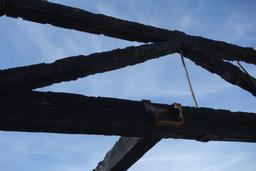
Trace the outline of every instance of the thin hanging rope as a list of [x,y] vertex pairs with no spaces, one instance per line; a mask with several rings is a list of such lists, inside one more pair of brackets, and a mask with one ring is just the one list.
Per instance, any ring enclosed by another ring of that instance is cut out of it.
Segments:
[[239,61],[237,61],[237,63],[242,70],[249,76],[255,87],[256,89],[256,79],[249,74],[245,68],[241,65]]
[[194,103],[197,108],[198,108],[198,104],[193,90],[191,82],[189,76],[187,68],[185,62],[184,57],[182,51],[180,51],[180,55],[181,59],[185,72],[186,76],[189,86],[190,90]]

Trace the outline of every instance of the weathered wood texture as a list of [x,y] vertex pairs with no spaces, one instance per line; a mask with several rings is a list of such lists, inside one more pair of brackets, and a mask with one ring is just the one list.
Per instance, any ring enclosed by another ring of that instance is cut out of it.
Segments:
[[[254,113],[232,112],[225,110],[217,110],[206,108],[183,107],[183,112],[185,120],[185,124],[181,128],[169,127],[157,127],[153,125],[151,120],[145,112],[144,107],[142,102],[117,99],[110,98],[90,97],[79,95],[60,93],[54,93],[11,91],[4,90],[0,92],[0,130],[13,131],[47,132],[64,133],[89,134],[120,135],[130,137],[149,137],[168,138],[216,140],[221,141],[233,141],[256,142],[256,116]],[[157,104],[152,105],[166,109],[169,105]]]
[[[184,33],[177,31],[171,31],[128,21],[118,19],[99,14],[95,14],[82,10],[40,0],[37,1],[33,0],[13,0],[11,1],[6,1],[4,7],[7,16],[16,17],[20,17],[24,19],[45,24],[48,23],[56,26],[73,29],[98,34],[102,34],[127,40],[146,42],[155,42],[169,40],[169,43],[178,44],[182,44],[181,51],[182,49],[184,55],[199,65],[211,72],[217,74],[227,81],[231,83],[239,86],[255,95],[255,88],[252,82],[247,75],[243,73],[240,69],[235,66],[220,59],[235,60],[241,60],[246,62],[256,64],[256,52],[254,49],[241,47],[223,42],[208,39],[200,37],[187,35]],[[237,78],[233,76],[238,74]]]
[[139,159],[149,150],[161,139],[157,138],[150,138],[126,137],[121,137],[116,143],[113,147],[106,155],[103,161],[99,162],[98,165],[93,171],[124,171],[128,169],[130,167]]
[[[166,41],[147,45],[143,45],[136,47],[130,47],[123,49],[119,49],[107,52],[98,53],[85,56],[82,55],[78,56],[70,57],[58,60],[50,64],[38,64],[29,66],[13,68],[4,70],[0,70],[0,88],[11,88],[33,89],[51,85],[51,84],[78,79],[79,78],[94,74],[122,68],[131,65],[133,65],[144,62],[150,59],[161,57],[161,56],[173,53],[178,52],[182,44],[176,44]],[[218,60],[205,62],[199,58],[195,58],[194,61],[198,63],[212,72],[217,71],[223,79],[244,89],[256,96],[256,88],[248,75],[240,70],[239,68],[227,62],[224,63]]]
[[207,62],[203,60],[200,60],[200,58],[194,58],[193,61],[197,64],[201,66],[211,72],[214,73],[218,74],[221,78],[234,85],[236,85],[241,88],[249,92],[253,95],[256,96],[256,88],[253,80],[255,80],[256,81],[255,79],[246,73],[242,72],[240,68],[228,62],[224,62],[220,60],[208,60]]
[[179,42],[184,44],[184,51],[186,51],[187,45],[191,46],[193,43],[193,48],[187,49],[194,54],[194,51],[205,51],[210,55],[204,57],[232,60],[239,60],[254,64],[256,64],[256,51],[251,48],[245,48],[219,41],[212,40],[201,37],[187,35],[184,33],[177,31],[171,31],[141,24],[134,22],[127,21],[99,14],[95,14],[87,11],[41,0],[12,0],[10,1],[5,1],[5,11],[7,16],[14,17],[20,17],[24,19],[44,24],[50,24],[55,26],[87,32],[97,34],[104,34],[104,35],[118,38],[132,41],[149,42],[156,42],[170,40],[175,43]]
[[171,44],[167,42],[161,42],[156,44],[148,45],[143,45],[136,47],[130,47],[123,49],[119,49],[107,52],[97,53],[86,56],[79,55],[81,56],[70,57],[58,60],[53,63],[49,64],[40,64],[22,67],[15,68],[4,70],[0,70],[0,87],[5,88],[14,88],[33,89],[51,85],[51,84],[78,79],[78,78],[83,77],[94,74],[122,68],[131,65],[133,65],[144,62],[147,60],[160,57],[169,54],[173,53],[178,52],[181,45],[179,44]]

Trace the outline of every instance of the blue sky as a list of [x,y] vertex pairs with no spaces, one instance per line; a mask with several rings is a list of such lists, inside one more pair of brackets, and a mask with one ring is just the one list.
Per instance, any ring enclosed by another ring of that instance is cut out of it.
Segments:
[[[245,1],[239,0],[218,0],[214,1],[206,0],[192,0],[168,1],[142,0],[138,1],[122,0],[95,1],[83,0],[70,1],[64,0],[52,0],[50,1],[77,7],[94,12],[143,23],[172,30],[180,30],[193,35],[198,35],[213,39],[225,41],[243,46],[256,47],[256,13],[255,9],[256,1],[250,0]],[[128,67],[114,71],[98,74],[74,81],[57,84],[38,90],[43,91],[70,92],[93,96],[104,96],[138,100],[145,99],[160,103],[167,103],[178,102],[187,106],[193,106],[193,102],[189,92],[179,56],[175,54],[166,56],[157,60],[152,60],[139,65]],[[70,135],[0,132],[0,170],[7,171],[30,171],[34,170],[69,171],[92,170],[119,137],[115,136]],[[136,43],[70,30],[5,17],[0,17],[0,42],[1,60],[0,65],[1,69],[43,62],[52,62],[57,59],[74,55],[87,54],[115,49],[138,44]],[[251,143],[214,142],[204,143],[193,141],[168,139],[163,140],[154,147],[140,160],[130,168],[131,171],[148,170],[146,171],[164,170],[195,171],[224,171],[228,170],[239,171],[243,170],[250,171],[256,171],[256,145]],[[211,74],[200,67],[196,66],[193,62],[186,60],[199,106],[228,109],[234,111],[243,111],[256,112],[256,98],[247,92],[226,82],[216,75]],[[250,73],[256,77],[255,66],[243,64]]]

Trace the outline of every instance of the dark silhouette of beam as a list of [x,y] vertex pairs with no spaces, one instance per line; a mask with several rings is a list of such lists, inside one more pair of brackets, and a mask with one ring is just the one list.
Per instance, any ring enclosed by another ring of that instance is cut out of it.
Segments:
[[[202,67],[213,73],[217,74],[228,82],[239,86],[255,95],[255,88],[248,75],[244,73],[237,67],[230,63],[225,62],[221,59],[234,60],[239,60],[255,64],[256,62],[256,52],[254,49],[241,47],[223,42],[208,39],[196,36],[187,35],[183,32],[166,30],[133,22],[118,19],[99,14],[95,14],[82,10],[40,0],[14,0],[10,1],[3,1],[6,3],[3,6],[5,14],[12,17],[20,17],[24,19],[45,24],[48,23],[56,26],[88,32],[98,34],[103,34],[109,36],[128,40],[146,42],[155,42],[168,40],[169,44],[173,44],[173,46],[180,44],[182,45],[178,52],[182,51],[185,57],[187,57]],[[238,73],[239,77],[235,77]]]
[[[136,47],[130,47],[123,49],[119,49],[107,52],[92,54],[87,56],[79,55],[81,56],[70,57],[58,60],[50,64],[39,64],[28,66],[8,69],[0,71],[0,87],[5,88],[14,88],[33,89],[51,85],[51,84],[73,80],[90,75],[122,68],[131,65],[142,63],[148,60],[161,57],[161,56],[178,52],[182,44],[174,44],[167,41],[147,45],[143,45]],[[195,57],[194,61],[198,63],[211,72],[216,72],[225,80],[250,92],[256,97],[256,88],[248,75],[232,64],[227,62],[222,62],[218,60],[205,62]]]
[[[190,57],[190,53],[194,54],[200,51],[205,51],[208,55],[203,55],[206,60],[213,58],[231,60],[239,60],[254,64],[256,64],[256,52],[254,49],[241,47],[231,44],[219,41],[212,40],[197,36],[186,35],[185,33],[178,31],[172,31],[158,28],[134,22],[127,21],[99,14],[96,14],[83,10],[45,1],[46,0],[16,0],[6,1],[0,0],[4,3],[5,15],[11,17],[19,17],[27,20],[44,24],[49,24],[60,27],[97,34],[102,34],[108,36],[133,41],[146,42],[157,42],[169,40],[175,43],[179,42],[185,45],[183,50],[187,51],[188,56],[184,51],[184,55]],[[193,48],[188,48],[187,45],[193,45]]]
[[13,68],[4,70],[0,70],[0,87],[4,88],[14,88],[33,89],[48,86],[52,84],[57,83],[64,81],[68,81],[77,79],[81,77],[86,77],[86,76],[113,70],[122,68],[131,65],[139,64],[151,59],[158,58],[165,55],[171,54],[177,52],[180,47],[180,44],[170,44],[167,42],[162,42],[154,44],[148,45],[143,45],[136,47],[128,47],[124,49],[118,49],[106,52],[92,54],[87,56],[80,55],[78,56],[70,57],[58,60],[50,64],[43,63],[29,66]]
[[[225,110],[220,110],[205,108],[183,107],[183,114],[185,122],[181,127],[163,126],[155,126],[146,112],[142,102],[109,98],[93,97],[88,97],[80,95],[61,93],[38,92],[15,90],[0,90],[0,130],[11,131],[45,132],[60,133],[91,134],[117,135],[131,137],[145,137],[168,138],[190,139],[208,141],[214,140],[219,141],[231,141],[256,142],[256,113],[232,112]],[[152,104],[153,106],[162,110],[169,110],[170,106],[162,104]]]
[[98,163],[98,166],[92,171],[123,171],[128,169],[129,168],[138,160],[149,150],[158,142],[160,141],[160,138],[153,138],[149,137],[149,138],[128,137],[127,137],[121,137],[115,144],[112,149],[108,152],[104,158],[104,160]]
[[[55,83],[72,80],[89,75],[116,69],[143,62],[147,60],[171,53],[180,52],[199,65],[211,72],[217,74],[230,83],[235,84],[256,95],[252,82],[247,74],[243,73],[239,68],[222,60],[235,60],[244,61],[248,63],[256,64],[256,53],[254,49],[241,47],[223,42],[208,39],[200,37],[187,35],[183,32],[166,30],[144,25],[138,23],[126,21],[102,15],[92,13],[82,10],[44,1],[26,0],[16,0],[8,1],[0,0],[0,16],[5,14],[12,17],[20,17],[24,19],[45,24],[50,24],[61,27],[119,38],[127,40],[145,42],[157,42],[169,40],[165,44],[168,50],[159,51],[157,48],[157,55],[151,52],[143,56],[142,52],[146,52],[145,50],[132,47],[121,50],[116,50],[99,54],[93,54],[86,57],[80,56],[59,60],[51,64],[41,64],[5,70],[0,72],[0,78],[3,78],[0,83],[1,87],[12,87],[30,89],[46,86]],[[132,138],[122,137],[99,165],[95,170],[126,170],[156,143],[161,139],[159,138]],[[4,112],[12,115],[2,119],[0,121],[8,121],[3,124],[4,131],[12,128],[5,127],[8,123],[16,125],[14,130],[24,131],[44,131],[66,133],[83,133],[86,131],[90,132],[92,128],[87,127],[83,130],[81,125],[69,125],[69,123],[77,122],[76,117],[68,118],[59,122],[48,116],[39,121],[36,115],[29,118],[22,118],[19,116],[27,116],[23,109],[18,112],[13,109],[9,109],[8,103],[3,108]],[[43,114],[50,114],[52,109],[60,110],[59,102],[63,105],[57,96],[71,96],[80,102],[77,95],[42,93],[28,92],[24,93],[16,92],[17,94],[26,96],[25,101],[32,97],[30,100],[35,100],[39,103],[31,103],[32,110],[26,109],[28,113],[38,111]],[[212,126],[207,131],[205,124],[209,122],[204,121],[202,128],[202,135],[198,136],[197,140],[204,141],[212,140],[243,141],[255,142],[255,135],[244,135],[246,138],[236,135],[220,135],[220,130],[215,136]],[[250,123],[255,123],[255,117],[252,117],[252,122],[248,122],[250,126],[246,125],[243,129],[256,130]],[[159,132],[149,134],[159,137],[166,137]],[[127,61],[128,49],[132,51],[131,59]],[[175,133],[170,136],[173,138],[184,138],[178,134],[178,137]],[[193,134],[186,137],[184,139],[196,139]],[[13,106],[21,108],[20,104],[15,101]],[[142,46],[152,48],[159,44]],[[235,118],[235,126],[230,124],[236,128],[239,127]],[[12,99],[12,92],[8,94],[8,98]],[[119,101],[116,99],[104,99],[110,102],[113,100]],[[118,63],[109,61],[116,60],[122,60]],[[90,69],[90,64],[96,66]],[[232,113],[228,111],[221,111],[224,113]],[[125,132],[115,134],[125,135]],[[24,123],[32,124],[27,127]],[[48,97],[50,97],[50,103],[47,102]],[[213,109],[204,109],[209,112]],[[49,104],[53,105],[48,110]],[[49,126],[55,128],[49,130]],[[107,60],[103,62],[104,56]],[[136,52],[141,52],[138,56]],[[112,110],[117,110],[114,106]],[[64,114],[69,114],[69,112],[64,112]],[[102,134],[112,134],[108,132]],[[251,136],[248,141],[247,136]],[[16,114],[19,115],[15,120]],[[52,100],[58,104],[52,103]],[[76,105],[81,105],[76,103],[72,105]],[[9,93],[3,92],[4,95]],[[120,58],[120,53],[123,58]],[[100,112],[95,110],[96,113]]]

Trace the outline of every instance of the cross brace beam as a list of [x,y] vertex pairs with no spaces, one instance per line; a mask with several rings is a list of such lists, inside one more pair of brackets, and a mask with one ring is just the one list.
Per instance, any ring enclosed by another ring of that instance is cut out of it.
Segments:
[[149,138],[128,137],[121,137],[115,144],[111,150],[107,153],[103,161],[99,162],[98,165],[93,171],[124,171],[128,169],[130,167],[138,160],[160,140],[159,138],[153,138],[149,137]]

